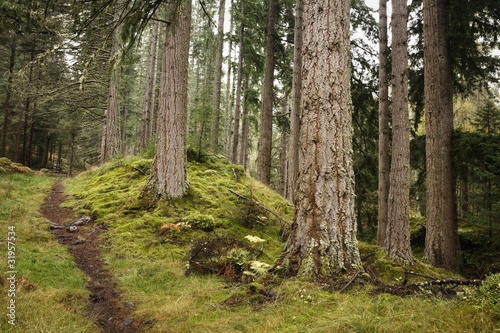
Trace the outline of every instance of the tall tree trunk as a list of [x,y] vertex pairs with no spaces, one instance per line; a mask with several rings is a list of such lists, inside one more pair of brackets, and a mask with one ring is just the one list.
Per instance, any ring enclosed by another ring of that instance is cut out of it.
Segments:
[[266,60],[262,91],[262,104],[260,128],[259,153],[258,156],[258,180],[266,185],[270,185],[271,171],[272,136],[273,105],[274,97],[273,89],[274,81],[274,73],[275,61],[274,56],[276,41],[276,26],[278,6],[277,0],[269,0],[267,35],[266,50]]
[[248,148],[249,124],[248,125],[249,102],[248,94],[249,84],[249,77],[247,76],[245,80],[244,87],[245,90],[244,95],[243,109],[242,118],[242,123],[241,144],[240,151],[239,164],[243,166],[246,170],[246,164]]
[[[17,125],[14,156],[14,161],[24,164],[25,152],[26,133],[27,119],[29,113],[29,109],[31,101],[28,91],[28,95],[26,98],[25,106],[20,116],[19,121]],[[35,55],[33,50],[30,56],[30,68],[28,78],[28,86],[30,86],[32,81],[34,55]],[[20,148],[22,135],[23,137],[23,148],[21,152]],[[22,121],[24,117],[24,122]]]
[[123,5],[119,1],[115,7],[114,18],[115,26],[112,36],[110,57],[111,71],[111,75],[109,83],[107,102],[107,107],[105,111],[105,121],[103,131],[101,147],[101,163],[105,163],[121,152],[120,117],[120,90],[121,64],[121,52],[122,44],[120,35],[121,25],[119,22],[123,8],[119,8]]
[[[232,48],[232,38],[229,39],[228,61],[228,65],[226,83],[226,100],[224,124],[224,153],[229,160],[230,154],[230,133],[232,113],[231,110],[231,77],[232,67],[231,62],[232,62],[231,58]],[[233,26],[233,18],[231,12],[229,35],[232,36]],[[232,8],[232,0],[231,2],[231,10]]]
[[75,129],[73,127],[71,130],[70,153],[69,170],[69,175],[70,177],[73,175],[73,171],[74,153],[75,133]]
[[321,278],[360,263],[360,259],[356,236],[356,220],[354,208],[354,174],[352,166],[352,131],[350,83],[350,44],[349,40],[350,20],[350,2],[345,0],[321,0],[314,2],[305,2],[304,11],[302,86],[300,145],[298,184],[295,200],[295,212],[291,231],[285,251],[278,261],[286,273]]
[[9,129],[10,121],[11,109],[10,104],[12,85],[13,73],[15,62],[16,46],[15,44],[11,46],[11,53],[9,65],[9,74],[7,82],[6,91],[6,95],[5,100],[3,104],[4,114],[4,120],[3,125],[1,142],[0,149],[0,157],[6,156],[6,145],[7,133]]
[[207,52],[205,59],[204,72],[204,78],[202,98],[201,109],[201,125],[198,146],[199,144],[198,153],[198,158],[202,157],[201,156],[201,152],[203,147],[205,132],[206,120],[207,116],[206,107],[208,87],[208,74],[209,60],[209,56]]
[[388,46],[387,23],[387,0],[379,0],[379,150],[378,155],[379,159],[378,180],[378,218],[377,241],[377,245],[385,248],[388,213],[389,179],[389,112],[388,89]]
[[[286,128],[282,128],[281,136],[280,155],[280,178],[279,191],[282,196],[285,197],[287,196],[288,170],[288,138],[289,136]],[[288,89],[285,93],[283,107],[283,116],[287,115],[289,111],[289,92]]]
[[394,259],[405,264],[410,264],[412,260],[410,241],[409,198],[410,177],[409,158],[410,153],[409,144],[410,133],[409,128],[408,97],[408,57],[407,34],[407,0],[392,0],[392,60],[392,106],[393,115],[392,119],[393,127],[392,154],[390,177],[390,185],[388,201],[388,214],[385,246],[389,259]]
[[143,108],[141,123],[141,134],[140,149],[142,152],[151,138],[152,128],[151,130],[154,105],[154,101],[153,99],[155,88],[157,47],[158,43],[159,26],[159,22],[155,21],[151,27],[151,34],[149,48],[147,69],[145,94]]
[[[126,157],[128,153],[127,138],[127,130],[128,124],[129,110],[129,106],[125,104],[123,107],[123,120],[121,134],[121,142],[122,156]],[[130,92],[129,88],[127,87],[126,86],[124,93],[124,98],[125,100],[129,100]]]
[[36,115],[37,105],[35,102],[32,112],[30,122],[30,126],[28,144],[27,142],[28,149],[26,157],[26,165],[31,168],[32,166],[33,144],[34,134],[35,124],[37,119]]
[[224,22],[225,10],[225,0],[220,0],[219,9],[218,31],[217,40],[215,63],[214,83],[213,98],[213,114],[211,132],[210,149],[212,153],[216,154],[219,150],[218,145],[219,132],[220,114],[221,92],[222,63],[223,59],[222,55],[223,49]]
[[167,27],[162,65],[161,85],[155,154],[150,176],[147,186],[151,195],[156,198],[167,196],[173,198],[181,197],[188,190],[187,175],[186,138],[187,116],[187,99],[188,67],[191,14],[191,0],[184,0],[177,6],[171,5],[167,21],[173,20]]
[[453,271],[457,269],[456,256],[456,235],[457,228],[454,183],[451,155],[451,144],[453,125],[453,109],[451,71],[449,51],[449,4],[447,0],[424,0],[423,4],[424,24],[424,63],[425,97],[426,141],[426,170],[427,174],[426,215],[426,240],[423,261]]
[[294,50],[292,92],[292,97],[290,132],[289,162],[288,173],[288,198],[294,203],[296,188],[298,184],[297,179],[299,163],[299,148],[300,114],[300,108],[302,84],[302,38],[303,16],[304,0],[296,0],[296,7],[294,37]]
[[240,31],[239,51],[238,70],[237,75],[235,108],[233,138],[231,159],[232,163],[237,163],[237,159],[238,143],[239,135],[240,109],[242,89],[243,58],[243,50],[244,32],[245,28],[243,23],[244,13],[244,4],[242,1],[241,7],[241,11],[242,21]]

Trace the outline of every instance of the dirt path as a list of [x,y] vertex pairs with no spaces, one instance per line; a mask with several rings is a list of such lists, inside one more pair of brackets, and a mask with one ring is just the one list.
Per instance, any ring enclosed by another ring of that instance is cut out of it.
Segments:
[[143,322],[133,318],[134,303],[122,302],[120,293],[116,289],[116,285],[110,272],[104,268],[105,264],[101,257],[100,246],[102,242],[98,235],[103,231],[102,227],[94,225],[92,221],[83,227],[78,226],[78,233],[68,232],[69,226],[63,225],[76,220],[71,209],[59,206],[66,198],[62,181],[57,181],[52,188],[51,192],[46,198],[41,209],[41,214],[51,222],[51,231],[61,244],[71,246],[71,253],[75,260],[76,266],[88,276],[88,283],[87,288],[91,293],[87,307],[89,317],[105,332],[123,332],[128,333],[144,331],[152,322]]

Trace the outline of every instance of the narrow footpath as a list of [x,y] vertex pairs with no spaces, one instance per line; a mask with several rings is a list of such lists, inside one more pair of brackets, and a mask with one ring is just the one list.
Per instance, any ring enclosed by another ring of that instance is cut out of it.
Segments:
[[69,246],[77,267],[88,276],[87,289],[91,292],[87,307],[88,315],[104,332],[114,333],[118,332],[131,333],[145,331],[152,325],[153,321],[145,322],[135,319],[133,315],[135,304],[130,302],[123,302],[121,295],[116,289],[116,284],[110,272],[104,268],[105,264],[101,257],[100,246],[102,242],[99,236],[105,227],[95,225],[89,218],[76,218],[72,209],[60,206],[66,198],[62,181],[56,181],[52,188],[51,193],[46,197],[41,209],[41,214],[51,222],[49,227],[51,231],[61,244]]

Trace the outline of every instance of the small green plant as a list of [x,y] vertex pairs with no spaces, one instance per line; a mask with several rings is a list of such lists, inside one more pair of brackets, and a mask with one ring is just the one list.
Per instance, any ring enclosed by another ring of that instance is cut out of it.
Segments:
[[185,219],[185,222],[189,223],[192,227],[196,229],[200,229],[206,231],[211,231],[220,226],[220,223],[211,215],[207,215],[196,212],[189,214]]
[[498,318],[500,318],[500,274],[494,274],[487,277],[485,281],[479,289],[479,293],[481,298],[489,305],[488,307],[494,315]]

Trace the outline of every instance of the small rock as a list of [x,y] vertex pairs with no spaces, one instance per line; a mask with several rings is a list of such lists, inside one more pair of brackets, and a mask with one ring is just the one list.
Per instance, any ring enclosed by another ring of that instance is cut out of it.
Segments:
[[73,226],[81,226],[87,224],[91,219],[91,218],[87,216],[88,217],[83,217],[72,223]]
[[134,308],[135,307],[135,303],[131,302],[122,302],[122,304],[126,307],[130,308]]
[[132,323],[133,319],[128,319],[124,321],[118,326],[122,327],[130,325]]
[[83,239],[77,239],[77,240],[69,244],[72,245],[77,245],[84,244],[86,241]]
[[115,320],[115,318],[113,317],[111,317],[106,321],[110,322]]
[[79,231],[77,227],[75,226],[70,226],[67,230],[68,232],[73,233],[77,233]]
[[51,230],[63,229],[65,228],[64,226],[56,225],[50,225],[49,228]]

